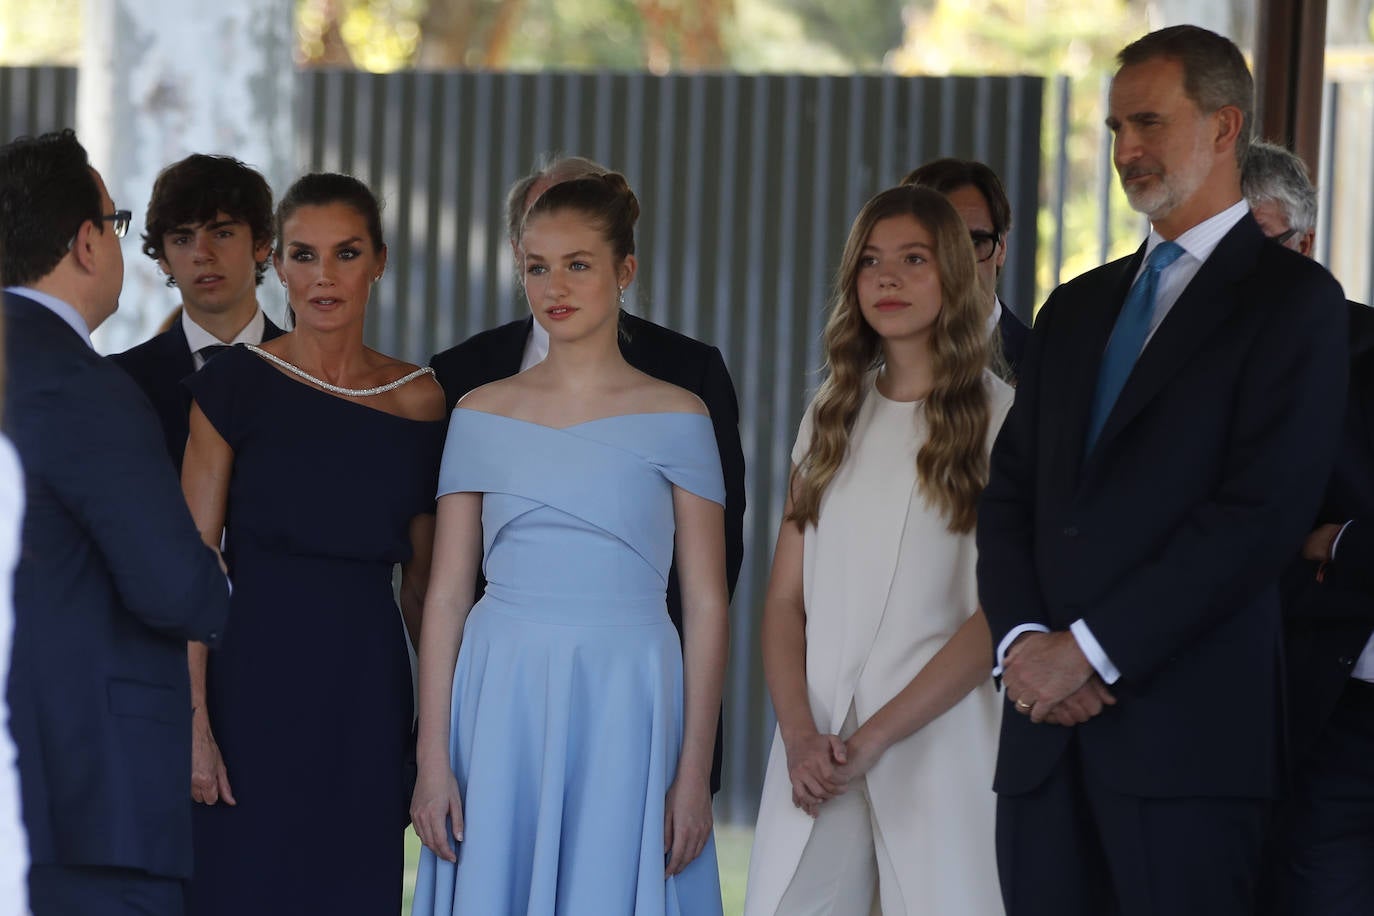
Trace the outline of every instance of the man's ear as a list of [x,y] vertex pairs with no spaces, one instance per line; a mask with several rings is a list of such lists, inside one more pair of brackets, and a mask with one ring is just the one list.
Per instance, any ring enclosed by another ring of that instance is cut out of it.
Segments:
[[84,271],[88,273],[94,273],[96,269],[97,257],[94,234],[100,230],[94,221],[87,219],[81,225],[74,236],[70,251],[77,265]]
[[1236,143],[1244,126],[1244,116],[1237,106],[1227,105],[1220,108],[1213,114],[1216,119],[1216,133],[1214,141],[1217,153],[1226,153],[1234,156]]
[[1298,251],[1305,256],[1312,257],[1315,243],[1315,229],[1311,229],[1299,236],[1298,245]]

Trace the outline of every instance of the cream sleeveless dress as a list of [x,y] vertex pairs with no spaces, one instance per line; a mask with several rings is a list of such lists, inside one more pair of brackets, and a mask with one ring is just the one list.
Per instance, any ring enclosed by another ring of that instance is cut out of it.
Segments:
[[[916,484],[915,457],[928,432],[923,405],[891,401],[877,392],[873,376],[854,428],[849,453],[823,498],[817,523],[804,533],[803,595],[806,609],[807,679],[813,713],[820,732],[839,734],[851,709],[860,725],[906,686],[977,608],[974,534],[951,534],[942,515],[927,505]],[[991,789],[1001,708],[991,677],[991,649],[988,679],[943,716],[889,749],[867,775],[867,788],[875,822],[898,876],[906,913],[975,916],[1002,914],[994,847],[995,796]],[[745,910],[746,916],[772,916],[791,882],[815,822],[792,804],[785,750],[775,730],[755,835]],[[1012,402],[1012,390],[990,373],[984,373],[990,399],[989,449]],[[814,404],[805,412],[792,455],[794,464],[802,461],[811,440]]]

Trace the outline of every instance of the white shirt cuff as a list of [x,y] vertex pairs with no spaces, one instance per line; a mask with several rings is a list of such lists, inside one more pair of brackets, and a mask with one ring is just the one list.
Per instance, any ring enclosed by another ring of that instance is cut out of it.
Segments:
[[1070,631],[1082,652],[1095,670],[1106,684],[1114,684],[1120,677],[1120,672],[1108,657],[1084,620],[1080,618],[1070,625]]
[[1037,632],[1046,633],[1050,632],[1048,627],[1035,623],[1024,623],[1015,627],[1002,639],[997,648],[997,663],[992,673],[994,677],[1000,677],[1003,672],[1006,654],[1013,642],[1021,635],[1027,632]]
[[1329,559],[1334,562],[1340,540],[1348,528],[1353,523],[1353,519],[1343,524],[1334,539],[1329,550]]

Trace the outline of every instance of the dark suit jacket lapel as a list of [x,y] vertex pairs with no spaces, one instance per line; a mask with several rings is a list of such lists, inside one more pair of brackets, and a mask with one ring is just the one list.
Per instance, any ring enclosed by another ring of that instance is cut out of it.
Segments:
[[1083,460],[1088,423],[1103,356],[1120,310],[1144,256],[1144,244],[1134,255],[1119,262],[1116,270],[1104,272],[1098,289],[1088,291],[1081,307],[1086,310],[1085,318],[1075,323],[1078,329],[1071,346],[1065,349],[1054,372],[1061,381],[1054,387],[1056,403],[1064,405],[1058,415],[1064,419],[1056,438],[1054,467],[1067,478],[1060,481],[1066,492],[1072,490]]
[[1150,401],[1209,338],[1232,311],[1243,303],[1236,289],[1237,281],[1253,269],[1264,238],[1253,218],[1247,215],[1225,236],[1182,293],[1145,348],[1128,378],[1095,446],[1094,454],[1099,453]]
[[161,364],[168,367],[168,371],[178,382],[193,373],[195,368],[192,354],[181,323],[179,320],[158,338],[159,342],[157,356]]
[[[177,319],[171,327],[157,338],[155,358],[156,364],[165,375],[167,390],[175,403],[181,406],[182,415],[189,413],[191,402],[190,391],[179,383],[195,371],[194,360],[181,321]],[[163,409],[159,404],[159,410]]]

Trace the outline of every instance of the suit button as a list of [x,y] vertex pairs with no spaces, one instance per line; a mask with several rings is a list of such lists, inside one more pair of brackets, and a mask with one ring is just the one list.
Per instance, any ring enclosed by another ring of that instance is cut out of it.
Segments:
[[1355,664],[1355,659],[1351,657],[1340,657],[1339,662],[1342,666],[1351,667]]
[[1063,535],[1070,538],[1078,537],[1079,531],[1075,526],[1068,526],[1062,529]]

